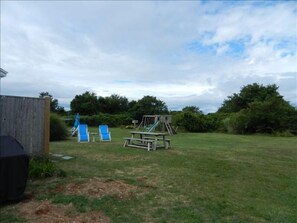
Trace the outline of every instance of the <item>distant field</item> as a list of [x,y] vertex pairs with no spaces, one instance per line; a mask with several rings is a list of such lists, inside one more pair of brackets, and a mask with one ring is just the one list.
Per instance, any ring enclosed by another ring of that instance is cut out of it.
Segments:
[[[34,222],[34,217],[43,223],[42,219],[53,215],[57,219],[72,219],[88,222],[196,222],[297,222],[297,137],[245,136],[221,134],[205,134],[181,133],[171,137],[173,149],[165,150],[149,151],[132,148],[123,148],[123,137],[131,135],[127,129],[111,128],[112,142],[98,143],[77,143],[75,138],[60,142],[53,142],[49,145],[51,153],[73,156],[73,160],[54,159],[58,167],[66,171],[68,177],[62,178],[52,178],[45,180],[29,181],[26,193],[32,196],[32,201],[4,207],[0,213],[0,222],[22,222],[26,219],[31,219],[27,222]],[[40,211],[32,213],[29,218],[29,204]],[[91,128],[91,132],[96,132],[97,128]]]

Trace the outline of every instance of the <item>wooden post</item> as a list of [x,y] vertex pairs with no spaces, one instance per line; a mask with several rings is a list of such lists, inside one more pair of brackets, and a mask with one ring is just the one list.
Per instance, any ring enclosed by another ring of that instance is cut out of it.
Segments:
[[49,155],[49,149],[50,131],[50,97],[46,96],[45,98],[44,96],[44,153],[45,155]]

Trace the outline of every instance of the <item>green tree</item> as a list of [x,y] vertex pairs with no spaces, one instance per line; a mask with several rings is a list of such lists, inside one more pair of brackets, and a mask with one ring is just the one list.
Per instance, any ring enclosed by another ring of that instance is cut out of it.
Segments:
[[193,106],[187,106],[183,108],[182,111],[185,112],[190,112],[196,114],[202,114],[202,112],[199,107]]
[[129,102],[128,103],[128,111],[131,111],[133,107],[134,107],[137,102],[138,101],[133,100]]
[[108,113],[108,103],[106,97],[99,96],[98,99],[98,106],[99,112],[104,113]]
[[39,94],[39,98],[50,97],[50,111],[53,112],[60,114],[64,114],[66,113],[64,109],[64,107],[59,106],[58,100],[53,98],[53,96],[47,92],[42,92]]
[[254,133],[258,132],[263,133],[269,133],[289,131],[296,133],[297,124],[296,109],[283,99],[283,97],[279,94],[277,85],[271,85],[265,86],[257,84],[251,84],[253,85],[248,85],[242,88],[240,93],[229,97],[218,111],[218,113],[230,114],[223,120],[225,127],[229,132],[242,134],[247,133]]
[[280,97],[274,97],[276,98],[271,98],[263,102],[256,101],[249,104],[249,107],[242,112],[247,116],[248,120],[246,128],[246,132],[250,133],[259,132],[271,133],[276,132],[283,132],[287,130],[292,131],[295,125],[295,130],[297,125],[296,118],[294,122],[294,116],[296,117],[297,114],[295,109],[287,102]]
[[111,114],[117,114],[127,112],[129,107],[129,102],[127,98],[125,97],[120,96],[116,94],[113,94],[109,97],[105,97],[105,101],[104,99],[105,105],[105,112]]
[[80,95],[76,95],[74,99],[70,102],[71,112],[74,114],[78,113],[82,115],[95,115],[99,113],[99,106],[97,98],[95,94],[88,91],[86,91],[86,92]]
[[223,105],[219,108],[218,112],[224,112],[229,113],[234,112],[238,112],[242,109],[248,108],[249,104],[249,103],[253,102],[258,101],[262,102],[271,98],[280,97],[280,95],[278,92],[278,88],[275,84],[266,86],[260,85],[256,83],[253,83],[242,88],[239,94],[234,93],[232,96],[228,96],[228,99],[224,100]]
[[132,114],[135,119],[140,120],[141,120],[143,115],[155,115],[160,114],[158,115],[165,114],[169,114],[168,109],[165,102],[164,102],[160,100],[155,97],[151,96],[144,96],[144,97],[136,102],[130,110],[129,112]]

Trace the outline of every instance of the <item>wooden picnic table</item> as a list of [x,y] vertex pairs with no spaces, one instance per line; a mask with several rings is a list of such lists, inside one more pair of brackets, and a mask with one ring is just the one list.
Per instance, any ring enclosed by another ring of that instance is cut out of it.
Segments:
[[170,139],[169,139],[165,137],[169,134],[165,133],[157,132],[148,132],[134,131],[130,131],[131,135],[131,137],[124,137],[125,142],[124,143],[124,147],[128,146],[129,147],[143,148],[148,150],[149,152],[151,149],[155,150],[158,148],[163,148],[167,149],[170,148]]

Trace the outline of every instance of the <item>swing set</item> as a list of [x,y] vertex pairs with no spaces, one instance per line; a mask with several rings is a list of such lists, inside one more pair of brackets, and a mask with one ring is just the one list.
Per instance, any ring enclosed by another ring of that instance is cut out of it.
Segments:
[[153,132],[156,130],[163,131],[161,132],[165,132],[167,131],[169,135],[172,135],[177,134],[177,129],[174,129],[172,125],[172,116],[170,115],[143,115],[142,120],[138,128],[148,132]]

